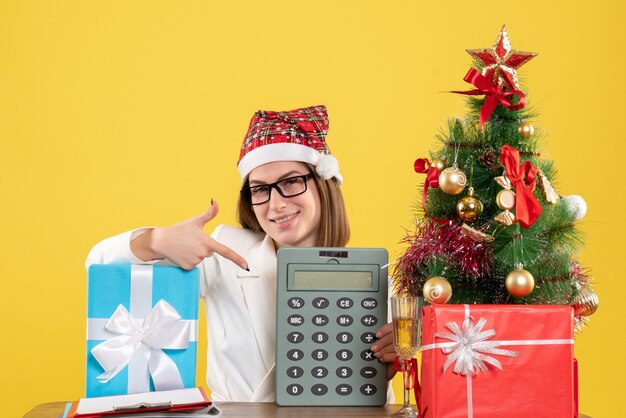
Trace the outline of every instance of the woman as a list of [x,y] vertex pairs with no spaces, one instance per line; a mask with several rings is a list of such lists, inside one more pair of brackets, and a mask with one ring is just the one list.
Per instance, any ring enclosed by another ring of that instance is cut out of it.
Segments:
[[[275,317],[271,313],[275,312],[276,252],[281,247],[306,246],[344,247],[349,239],[349,227],[342,195],[339,187],[342,182],[337,161],[330,153],[325,141],[328,128],[327,112],[323,105],[284,112],[257,111],[253,117],[242,146],[238,166],[243,185],[238,204],[238,219],[242,228],[219,225],[210,237],[202,229],[218,214],[218,205],[214,201],[205,213],[172,226],[138,229],[109,238],[96,245],[89,254],[86,264],[123,262],[130,263],[167,263],[190,269],[197,266],[201,271],[201,293],[206,305],[208,337],[207,381],[215,401],[248,401],[265,402],[274,400]],[[391,363],[395,357],[392,342],[391,327],[388,323],[379,329],[372,350],[379,360],[388,364],[389,378],[395,373]]]

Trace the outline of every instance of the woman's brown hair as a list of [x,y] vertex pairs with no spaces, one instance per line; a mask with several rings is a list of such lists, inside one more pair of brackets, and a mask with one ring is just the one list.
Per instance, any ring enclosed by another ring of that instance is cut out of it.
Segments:
[[[328,180],[319,177],[311,165],[306,164],[314,175],[313,177],[319,193],[321,211],[317,242],[316,245],[320,247],[345,247],[349,239],[350,231],[344,200],[341,192],[339,183],[334,177]],[[237,218],[242,227],[253,231],[264,232],[259,223],[253,210],[249,194],[245,193],[240,193],[237,208]],[[249,186],[247,177],[244,183],[244,187]]]

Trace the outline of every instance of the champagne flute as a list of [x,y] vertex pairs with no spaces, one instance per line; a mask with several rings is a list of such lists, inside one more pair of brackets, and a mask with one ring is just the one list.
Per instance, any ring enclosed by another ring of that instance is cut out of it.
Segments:
[[415,418],[418,416],[418,411],[410,406],[410,388],[407,379],[411,365],[410,361],[417,352],[419,348],[421,340],[421,309],[423,302],[423,298],[419,297],[399,296],[395,296],[391,298],[391,308],[393,324],[393,335],[394,347],[400,358],[402,365],[404,392],[404,404],[402,408],[391,416],[398,418],[402,417]]

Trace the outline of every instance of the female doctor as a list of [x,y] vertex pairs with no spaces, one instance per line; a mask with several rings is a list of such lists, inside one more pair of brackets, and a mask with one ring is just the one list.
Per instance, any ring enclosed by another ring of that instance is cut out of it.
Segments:
[[[237,215],[242,228],[219,225],[209,237],[202,228],[218,214],[218,204],[212,200],[209,209],[200,215],[171,226],[137,229],[106,239],[95,246],[88,255],[85,265],[113,263],[153,263],[177,265],[185,269],[199,267],[201,275],[201,294],[205,301],[208,330],[207,382],[215,401],[274,402],[275,315],[276,251],[282,247],[306,246],[344,247],[349,239],[349,227],[342,195],[339,187],[342,181],[337,162],[324,141],[329,127],[325,106],[315,106],[286,112],[259,111],[253,116],[241,149],[238,167],[242,182]],[[388,379],[395,373],[392,363],[396,355],[392,343],[391,324],[386,324],[377,331],[378,340],[370,347],[377,359],[388,364]]]

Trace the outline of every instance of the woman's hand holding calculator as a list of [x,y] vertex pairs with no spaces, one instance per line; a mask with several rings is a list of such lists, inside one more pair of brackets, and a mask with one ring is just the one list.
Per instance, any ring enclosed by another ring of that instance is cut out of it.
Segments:
[[387,380],[391,380],[395,376],[396,372],[393,362],[397,354],[394,348],[393,341],[393,327],[392,323],[387,323],[378,329],[376,333],[377,339],[371,348],[374,355],[381,363],[387,363]]

